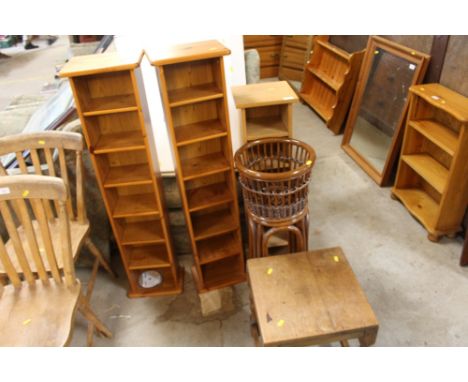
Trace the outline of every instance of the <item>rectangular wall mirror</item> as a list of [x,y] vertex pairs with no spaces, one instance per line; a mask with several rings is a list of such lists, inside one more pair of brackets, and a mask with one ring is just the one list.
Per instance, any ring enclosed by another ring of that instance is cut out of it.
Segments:
[[408,90],[410,86],[422,82],[429,60],[429,56],[377,36],[370,36],[368,44],[346,126],[342,144],[343,149],[368,173],[374,181],[380,185],[384,185],[388,183],[401,142],[401,133],[408,106]]

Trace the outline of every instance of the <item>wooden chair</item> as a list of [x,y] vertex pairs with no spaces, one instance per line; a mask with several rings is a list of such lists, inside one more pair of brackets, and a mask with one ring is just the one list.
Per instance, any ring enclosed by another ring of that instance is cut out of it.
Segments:
[[[84,190],[82,153],[84,145],[82,136],[75,132],[45,132],[15,135],[0,138],[0,156],[15,153],[21,174],[28,174],[28,167],[24,158],[29,153],[35,175],[44,175],[42,168],[46,168],[47,175],[61,178],[65,184],[67,195],[66,205],[71,233],[72,255],[75,262],[77,259],[81,248],[84,244],[95,258],[90,278],[87,285],[86,300],[90,301],[98,270],[100,265],[115,278],[116,275],[97,247],[90,239],[90,226],[86,214],[84,195]],[[58,221],[58,202],[52,203],[45,200],[43,206],[50,225],[52,242],[59,240],[61,233],[61,227]],[[74,151],[76,170],[75,197],[76,205],[74,209],[70,184],[66,160],[66,150]],[[18,230],[19,240],[25,244],[27,260],[32,260],[32,251],[28,246],[27,233],[24,227],[20,225]],[[88,328],[88,346],[92,345],[94,327],[91,322]],[[32,226],[36,234],[41,230],[37,221],[33,221]],[[14,243],[10,238],[5,245],[7,250],[13,249]],[[13,259],[13,265],[18,273],[21,265]],[[0,164],[0,175],[7,175],[5,168]],[[59,164],[56,168],[54,163],[54,152],[58,157]],[[0,276],[6,272],[5,268],[0,265]],[[60,262],[57,264],[60,270],[64,265]],[[45,245],[42,241],[38,241],[41,248]],[[51,271],[46,265],[46,271]]]
[[[63,346],[69,343],[77,307],[101,334],[111,337],[110,332],[92,311],[87,300],[81,293],[81,284],[75,276],[70,228],[71,224],[68,215],[68,190],[62,179],[52,177],[33,175],[19,175],[12,177],[0,177],[0,213],[9,234],[11,245],[7,247],[0,237],[0,261],[7,274],[7,285],[0,284],[0,346]],[[46,206],[49,201],[54,201],[58,217],[52,223],[47,214]],[[14,220],[15,213],[22,226],[17,227]],[[53,237],[53,230],[59,228],[58,237]],[[25,240],[20,236],[25,234]]]

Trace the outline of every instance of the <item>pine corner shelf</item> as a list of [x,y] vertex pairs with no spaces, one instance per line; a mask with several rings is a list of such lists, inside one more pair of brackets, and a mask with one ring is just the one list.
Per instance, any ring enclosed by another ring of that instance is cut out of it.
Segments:
[[[156,157],[154,163],[151,157],[145,123],[147,112],[147,107],[141,75],[140,62],[144,52],[136,56],[128,58],[115,53],[73,57],[61,70],[60,76],[69,78],[83,130],[83,134],[88,146],[99,186],[118,247],[129,283],[128,297],[160,296],[181,293],[183,288],[183,270],[177,265],[169,232],[168,214],[166,210],[161,180]],[[140,274],[154,269],[162,275],[162,283],[152,288],[144,288],[139,283]]]
[[392,190],[392,197],[401,201],[411,214],[422,223],[428,232],[429,241],[438,241],[443,234],[451,237],[461,229],[461,222],[468,203],[468,137],[468,98],[438,84],[413,85],[410,89],[410,104],[401,155],[395,185]]
[[190,44],[178,45],[156,53],[146,52],[150,61],[157,71],[176,169],[177,179],[194,257],[192,274],[199,293],[239,283],[245,281],[245,267],[241,238],[236,186],[227,103],[223,56],[230,54],[229,50],[217,41],[205,41]]
[[329,36],[314,36],[313,51],[304,73],[304,79],[299,94],[303,101],[307,104],[324,120],[328,127],[333,133],[338,134],[342,131],[343,124],[350,105],[354,89],[356,85],[361,64],[365,50],[349,53],[334,45],[329,42]]

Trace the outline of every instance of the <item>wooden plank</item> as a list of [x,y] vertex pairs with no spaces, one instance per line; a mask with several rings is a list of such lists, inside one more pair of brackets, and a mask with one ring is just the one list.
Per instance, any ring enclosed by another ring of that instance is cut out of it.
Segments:
[[424,82],[427,83],[439,83],[444,63],[450,36],[446,35],[435,35],[433,38],[431,51],[430,53],[431,57],[425,77]]
[[268,82],[239,86],[235,86],[231,88],[236,106],[238,108],[246,108],[273,105],[296,103],[299,99],[298,97],[287,81],[278,81],[276,82]]
[[434,159],[430,156],[426,154],[413,154],[411,155],[402,155],[401,159],[406,163],[423,178],[441,194],[444,192],[446,186],[449,173],[447,169]]
[[453,156],[457,148],[458,144],[458,136],[451,130],[439,123],[435,121],[429,120],[411,120],[407,123],[416,130],[423,135],[433,143],[449,154],[451,156]]

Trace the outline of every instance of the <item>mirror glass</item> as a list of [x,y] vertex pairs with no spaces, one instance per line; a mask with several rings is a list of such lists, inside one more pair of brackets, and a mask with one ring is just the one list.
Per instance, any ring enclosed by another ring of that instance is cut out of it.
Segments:
[[413,81],[416,69],[416,65],[381,48],[377,48],[374,52],[372,64],[356,118],[350,143],[353,149],[359,153],[362,157],[380,173],[383,172],[388,155],[391,148],[393,136],[398,129],[404,111],[409,89]]

